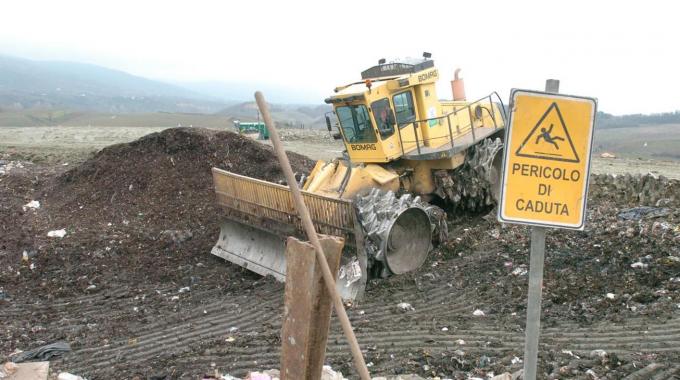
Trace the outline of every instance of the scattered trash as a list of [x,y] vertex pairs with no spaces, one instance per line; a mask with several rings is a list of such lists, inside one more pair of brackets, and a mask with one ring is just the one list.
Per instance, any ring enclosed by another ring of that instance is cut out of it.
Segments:
[[362,275],[361,267],[357,258],[354,256],[350,262],[340,267],[339,271],[338,278],[345,281],[345,287],[348,287],[355,282],[361,279]]
[[445,332],[448,331],[448,328],[446,327],[444,327],[440,330]]
[[506,372],[505,373],[491,377],[489,380],[513,380],[513,376],[510,373]]
[[75,375],[70,373],[65,372],[61,372],[57,377],[57,380],[86,380],[86,379],[80,376]]
[[334,371],[330,366],[326,365],[324,365],[322,371],[322,373],[321,380],[346,380],[342,373],[338,371]]
[[624,220],[637,220],[654,218],[663,217],[670,215],[671,211],[669,208],[662,208],[646,206],[641,206],[623,210],[618,214],[618,218]]
[[43,361],[47,361],[54,357],[63,355],[63,354],[71,351],[70,345],[65,342],[61,341],[51,344],[45,345],[35,349],[22,352],[10,357],[10,360],[15,363],[20,363],[26,361],[30,361],[35,359]]
[[29,209],[36,209],[40,208],[40,202],[35,200],[33,200],[22,206],[23,211],[27,211]]
[[516,364],[524,362],[519,358],[515,356],[511,359],[511,364]]
[[179,293],[182,293],[190,291],[190,287],[186,286],[188,287],[183,287],[178,290]]
[[478,309],[477,309],[473,311],[473,315],[476,316],[485,316],[485,314],[482,310]]
[[527,268],[523,265],[521,265],[513,270],[511,273],[512,275],[519,276],[523,276],[527,274],[528,272]]
[[192,238],[193,236],[192,232],[188,230],[165,230],[161,232],[161,236],[169,243],[180,244]]
[[245,379],[246,380],[272,380],[271,376],[267,374],[259,372],[250,372]]
[[611,293],[607,293],[606,296],[606,298],[611,300],[615,299],[615,294]]
[[638,268],[643,269],[648,267],[648,264],[644,263],[638,261],[632,264],[631,265],[632,268]]
[[580,359],[580,357],[576,355],[570,350],[562,350],[561,352],[577,359]]
[[66,234],[66,230],[64,229],[61,229],[57,230],[53,230],[48,232],[47,235],[49,237],[54,237],[63,238]]
[[465,345],[466,343],[463,339],[459,339],[455,342],[459,345]]
[[410,303],[400,302],[402,303],[397,304],[397,306],[400,310],[405,311],[413,311],[415,310]]
[[595,349],[590,352],[590,357],[593,358],[597,357],[602,358],[606,357],[607,356],[607,352],[601,349]]

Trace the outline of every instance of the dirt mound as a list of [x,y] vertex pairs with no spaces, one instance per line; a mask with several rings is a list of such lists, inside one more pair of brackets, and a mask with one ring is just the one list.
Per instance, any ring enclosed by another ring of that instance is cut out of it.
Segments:
[[[134,142],[107,147],[82,164],[59,175],[36,192],[35,199],[39,199],[43,206],[30,221],[35,231],[33,239],[22,239],[24,245],[14,249],[40,252],[34,261],[37,267],[61,272],[59,276],[48,277],[59,292],[84,291],[98,277],[115,281],[128,281],[132,284],[152,279],[177,279],[173,272],[182,264],[204,261],[217,238],[223,211],[216,205],[211,173],[211,167],[219,167],[237,173],[274,182],[282,182],[283,175],[271,148],[233,133],[194,128],[175,128],[148,135]],[[314,161],[294,153],[288,153],[294,171],[308,173]],[[65,229],[66,235],[63,239],[47,238],[47,231]]]
[[[63,212],[81,214],[76,217],[93,217],[93,222],[108,223],[125,216],[130,220],[141,214],[147,222],[158,223],[158,228],[173,229],[173,224],[184,225],[188,222],[207,221],[204,211],[211,208],[215,200],[210,169],[218,167],[240,174],[274,182],[283,182],[283,175],[271,148],[233,133],[194,128],[175,128],[148,135],[131,143],[115,145],[104,149],[83,164],[61,175],[46,195],[52,206]],[[288,153],[294,171],[309,172],[314,161],[294,153]],[[80,212],[86,207],[90,210],[85,212]]]

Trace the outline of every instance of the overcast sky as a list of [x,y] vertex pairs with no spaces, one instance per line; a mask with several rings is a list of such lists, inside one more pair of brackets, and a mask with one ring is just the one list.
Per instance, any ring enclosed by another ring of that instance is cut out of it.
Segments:
[[306,101],[322,102],[335,86],[359,79],[360,71],[376,63],[379,58],[419,57],[423,51],[431,52],[444,80],[439,86],[439,98],[450,98],[448,82],[455,67],[461,67],[469,97],[483,96],[497,90],[506,100],[511,88],[543,89],[546,78],[561,79],[560,92],[598,97],[600,110],[616,114],[664,112],[680,109],[680,26],[678,22],[680,3],[673,1],[450,1],[278,1],[266,2],[250,0],[230,1],[36,1],[4,1],[0,18],[0,52],[29,58],[69,60],[98,64],[151,78],[172,81],[242,81],[265,82],[303,89],[314,96],[291,94],[291,102]]

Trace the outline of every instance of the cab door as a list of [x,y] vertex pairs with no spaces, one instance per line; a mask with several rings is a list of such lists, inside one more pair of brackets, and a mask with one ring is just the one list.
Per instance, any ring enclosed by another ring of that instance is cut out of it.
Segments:
[[394,104],[395,118],[396,123],[395,127],[397,128],[394,138],[396,139],[395,143],[399,155],[416,149],[416,135],[422,147],[422,135],[417,124],[414,131],[414,123],[418,118],[417,111],[414,102],[413,93],[411,89],[392,95],[392,103]]

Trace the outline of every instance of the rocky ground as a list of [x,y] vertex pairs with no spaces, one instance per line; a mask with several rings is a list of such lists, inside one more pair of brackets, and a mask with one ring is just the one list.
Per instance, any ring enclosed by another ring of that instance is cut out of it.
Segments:
[[[169,129],[130,143],[108,147],[80,165],[52,165],[0,160],[0,345],[0,360],[9,358],[12,353],[59,341],[68,341],[73,351],[52,361],[52,368],[99,379],[196,378],[215,371],[240,376],[252,369],[277,368],[283,286],[270,278],[263,278],[208,254],[216,238],[221,212],[214,204],[210,168],[214,166],[276,182],[283,178],[268,147],[230,133],[193,129]],[[548,230],[540,361],[541,378],[666,379],[680,376],[680,182],[651,176],[597,176],[591,182],[587,228],[584,232]],[[436,249],[425,266],[415,273],[370,282],[365,300],[348,305],[348,312],[373,374],[388,375],[405,373],[461,379],[516,371],[521,368],[526,297],[529,230],[523,226],[499,225],[492,214],[450,215],[452,239]],[[334,318],[328,350],[327,362],[350,378],[355,376],[342,332]],[[313,162],[302,156],[289,154],[296,171],[309,171]],[[48,237],[48,232],[64,229],[65,237]]]

